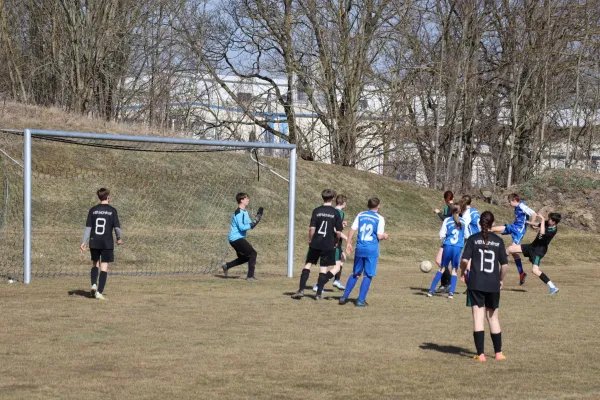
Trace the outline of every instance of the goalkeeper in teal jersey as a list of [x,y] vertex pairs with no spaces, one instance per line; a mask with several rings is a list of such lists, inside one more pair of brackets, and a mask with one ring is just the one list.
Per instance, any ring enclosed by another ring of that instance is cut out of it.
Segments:
[[246,280],[251,281],[257,281],[254,275],[257,256],[257,252],[246,239],[246,232],[251,229],[254,229],[261,219],[263,212],[263,208],[259,207],[256,217],[252,221],[249,215],[247,209],[249,202],[249,196],[245,193],[239,193],[235,196],[239,207],[235,211],[232,217],[230,233],[228,239],[230,244],[236,252],[238,258],[228,263],[222,263],[223,274],[227,277],[229,268],[231,268],[248,262],[248,271]]

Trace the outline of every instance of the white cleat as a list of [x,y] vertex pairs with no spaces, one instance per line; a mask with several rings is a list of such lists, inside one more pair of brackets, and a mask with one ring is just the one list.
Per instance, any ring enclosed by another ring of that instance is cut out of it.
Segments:
[[95,284],[94,283],[91,287],[91,297],[94,298],[97,292],[97,285]]
[[103,295],[103,294],[97,291],[96,290],[95,297],[97,299],[102,300],[106,300],[106,299]]
[[333,282],[333,286],[339,289],[340,290],[345,290],[345,287],[340,281],[336,280]]

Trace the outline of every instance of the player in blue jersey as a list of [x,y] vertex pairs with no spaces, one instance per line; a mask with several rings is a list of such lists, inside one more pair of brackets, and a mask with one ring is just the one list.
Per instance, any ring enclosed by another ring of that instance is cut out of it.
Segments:
[[457,271],[460,266],[461,255],[465,240],[469,235],[465,221],[459,215],[461,210],[461,206],[457,204],[452,206],[452,216],[445,219],[439,233],[440,237],[443,241],[443,251],[441,264],[439,270],[433,278],[427,297],[432,297],[433,293],[445,270],[451,265],[452,267],[450,288],[448,294],[448,299],[453,299],[455,289],[457,282]]
[[[444,220],[452,215],[451,207],[453,206],[454,195],[452,191],[449,190],[444,192],[443,196],[445,204],[444,208],[441,212],[439,209],[435,209],[433,213],[437,214],[441,221],[443,222]],[[440,283],[439,292],[447,292],[450,286],[451,276],[450,272],[447,269],[441,278]],[[443,247],[441,245],[436,256],[436,265],[441,266]]]
[[[479,233],[481,231],[480,222],[480,214],[478,210],[471,206],[472,200],[470,195],[464,195],[462,198],[460,203],[461,207],[461,217],[464,219],[469,236]],[[470,273],[469,267],[466,272],[465,278],[467,281]]]
[[479,222],[480,218],[480,214],[478,210],[471,206],[472,199],[470,195],[464,195],[461,200],[461,213],[462,217],[465,222],[469,235],[470,236],[480,232],[481,230],[480,224]]
[[249,215],[247,209],[250,200],[247,194],[242,192],[236,195],[238,206],[232,217],[230,232],[228,239],[230,244],[236,252],[238,258],[228,263],[222,263],[223,274],[227,277],[228,269],[248,262],[248,270],[246,280],[251,281],[257,281],[254,275],[257,256],[257,252],[246,239],[246,232],[251,229],[254,229],[261,219],[263,214],[263,207],[259,207],[256,217],[252,220]]
[[[520,245],[521,242],[526,232],[526,226],[533,224],[529,221],[535,221],[537,214],[523,202],[518,194],[514,193],[507,196],[511,206],[514,207],[515,219],[513,223],[509,225],[502,225],[493,227],[493,232],[500,232],[504,235],[511,235],[512,239],[512,245]],[[520,279],[520,285],[524,285],[527,275],[523,270],[522,263],[519,253],[514,252],[512,255],[518,270]]]
[[379,214],[380,204],[380,200],[376,197],[368,199],[368,211],[359,213],[351,226],[348,236],[346,250],[347,254],[352,253],[352,239],[355,232],[358,232],[357,239],[356,250],[354,261],[353,273],[349,276],[343,296],[339,300],[339,305],[344,305],[356,284],[360,276],[364,274],[357,303],[357,307],[363,307],[367,305],[366,298],[372,279],[376,274],[377,263],[379,255],[379,241],[388,239],[389,235],[385,231],[385,219]]

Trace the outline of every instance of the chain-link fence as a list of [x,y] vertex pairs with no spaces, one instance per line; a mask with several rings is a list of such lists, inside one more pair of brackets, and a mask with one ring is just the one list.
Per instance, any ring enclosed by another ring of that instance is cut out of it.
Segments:
[[[255,152],[241,148],[214,146],[34,136],[32,143],[32,234],[31,269],[33,277],[86,275],[89,271],[89,253],[79,254],[88,209],[97,204],[96,190],[103,186],[111,190],[111,204],[118,210],[125,244],[115,250],[115,263],[110,267],[113,274],[141,275],[195,273],[213,273],[219,270],[220,263],[236,257],[227,240],[232,215],[237,206],[234,195],[239,192],[249,193],[251,214],[260,206],[265,208],[263,220],[247,237],[259,253],[258,272],[285,274],[286,263],[288,216],[288,182],[256,164],[256,157],[284,177],[289,176],[289,158],[285,150],[272,150],[268,152],[278,157],[264,157],[265,149]],[[0,275],[23,279],[23,167],[23,136],[19,132],[0,132],[3,183],[0,228]]]

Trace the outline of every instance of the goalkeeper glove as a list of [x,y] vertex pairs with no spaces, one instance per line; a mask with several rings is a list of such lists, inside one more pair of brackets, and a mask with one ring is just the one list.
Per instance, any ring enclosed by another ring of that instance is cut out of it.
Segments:
[[258,212],[251,224],[250,223],[251,229],[254,229],[256,225],[260,222],[264,210],[263,207],[259,207]]

